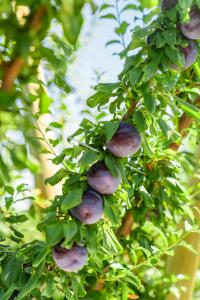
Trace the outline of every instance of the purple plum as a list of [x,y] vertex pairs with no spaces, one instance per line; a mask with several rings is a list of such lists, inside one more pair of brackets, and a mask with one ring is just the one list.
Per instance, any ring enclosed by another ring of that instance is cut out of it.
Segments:
[[58,267],[63,270],[67,272],[75,272],[81,269],[85,264],[88,257],[88,253],[86,248],[83,246],[74,245],[71,249],[67,249],[60,246],[57,246],[52,250],[53,258]]
[[190,14],[190,20],[189,22],[185,24],[181,24],[180,27],[182,34],[186,37],[190,39],[195,40],[200,39],[200,11],[197,6],[193,6],[191,9]]
[[79,205],[74,208],[71,209],[71,211],[72,215],[81,221],[82,223],[87,224],[93,224],[99,221],[103,214],[103,201],[101,195],[94,191],[90,189],[88,189],[84,194],[82,200],[82,201]]
[[178,2],[178,0],[163,0],[162,5],[162,10],[168,10],[174,7],[175,7]]
[[114,177],[102,161],[99,161],[90,167],[87,174],[87,180],[90,187],[96,191],[102,194],[113,194],[117,189],[120,184],[121,180],[121,176],[119,170],[118,173],[118,177]]
[[185,59],[185,62],[183,66],[182,67],[178,67],[176,64],[172,64],[171,67],[172,69],[177,70],[184,70],[190,67],[195,61],[197,57],[198,51],[198,50],[197,46],[195,42],[191,40],[188,40],[188,46],[184,48],[181,47],[180,50],[183,54]]
[[111,140],[106,143],[106,145],[108,149],[111,153],[117,157],[126,157],[135,153],[138,151],[141,145],[141,137],[137,129],[131,125],[127,123],[123,122],[121,122],[117,131],[114,135]]

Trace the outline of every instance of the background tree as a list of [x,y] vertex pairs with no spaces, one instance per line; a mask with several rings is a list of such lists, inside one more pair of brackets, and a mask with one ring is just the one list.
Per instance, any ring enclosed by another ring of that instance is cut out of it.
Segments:
[[[48,137],[48,131],[61,133],[62,122],[51,122],[47,129],[41,127],[41,115],[48,112],[53,101],[48,94],[53,85],[58,86],[61,99],[63,93],[70,92],[70,86],[65,81],[66,66],[72,60],[82,22],[82,11],[84,1],[68,1],[10,1],[3,1],[1,16],[2,29],[1,74],[1,184],[2,188],[1,223],[2,242],[0,246],[1,256],[0,299],[167,299],[168,295],[178,298],[184,290],[180,276],[171,275],[166,271],[167,257],[173,255],[174,248],[178,245],[196,253],[195,249],[185,239],[195,232],[195,239],[199,239],[199,210],[194,205],[196,198],[196,179],[200,175],[194,155],[199,139],[199,81],[200,75],[198,50],[200,35],[199,12],[200,6],[199,1],[163,1],[161,11],[158,1],[141,1],[134,3],[116,1],[112,4],[103,4],[99,9],[102,18],[116,22],[116,39],[106,44],[120,44],[123,49],[118,55],[124,62],[124,67],[115,83],[100,83],[94,88],[95,92],[86,102],[96,119],[84,118],[77,131],[68,138],[69,146],[65,147],[60,134],[53,139]],[[43,193],[33,203],[28,211],[24,213],[15,210],[15,204],[25,199],[32,199],[25,185],[21,184],[14,189],[12,185],[21,170],[28,168],[33,173],[38,171],[38,161],[40,161],[42,179],[36,181]],[[58,171],[46,180],[47,187],[62,183],[62,191],[52,200],[42,182],[45,175],[39,150],[40,138],[51,156],[54,165],[59,167]],[[16,145],[8,135],[9,128],[20,128],[22,143]],[[134,24],[128,24],[123,14],[128,11],[135,15]],[[49,76],[38,76],[38,68],[42,63]],[[190,190],[186,183],[189,174],[195,183]],[[130,42],[126,40],[127,29],[134,29]],[[61,28],[64,35],[54,34],[54,26]],[[190,296],[191,300],[193,286],[190,282]],[[94,11],[97,7],[90,2]],[[39,106],[35,105],[39,98]]]

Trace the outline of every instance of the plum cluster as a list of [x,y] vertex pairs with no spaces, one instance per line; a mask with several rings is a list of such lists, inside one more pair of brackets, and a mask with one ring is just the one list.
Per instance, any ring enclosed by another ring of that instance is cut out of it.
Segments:
[[[180,30],[184,37],[188,39],[188,44],[185,48],[181,47],[180,46],[180,50],[183,55],[185,59],[185,61],[184,65],[181,69],[186,69],[192,65],[195,61],[197,57],[198,51],[197,44],[193,41],[200,39],[200,11],[197,6],[194,5],[191,9],[190,14],[190,20],[185,24],[180,24]],[[162,5],[162,10],[167,10],[172,8],[175,7],[178,2],[178,0],[163,0]],[[172,66],[171,64],[171,68],[176,70],[180,68],[178,66],[173,64]]]
[[[114,177],[103,161],[99,161],[90,167],[87,173],[87,181],[90,188],[84,193],[80,204],[70,210],[71,214],[81,222],[84,224],[93,224],[99,221],[103,214],[103,199],[102,195],[109,195],[114,193],[117,189],[121,182],[121,175],[119,170],[117,168],[117,176]],[[118,129],[114,135],[106,144],[107,148],[114,156],[122,158],[123,157],[127,157],[137,152],[141,145],[141,138],[138,130],[127,122],[121,122]],[[59,268],[68,272],[75,272],[82,268],[86,262],[88,254],[87,253],[87,249],[83,246],[75,245],[69,250],[57,245],[53,250],[53,258]]]

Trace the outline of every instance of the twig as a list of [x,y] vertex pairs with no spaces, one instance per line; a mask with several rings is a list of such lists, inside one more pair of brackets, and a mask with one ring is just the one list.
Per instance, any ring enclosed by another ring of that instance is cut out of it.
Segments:
[[132,101],[128,110],[123,117],[122,120],[125,121],[128,119],[133,112],[135,108],[137,103],[136,102],[132,100]]
[[45,135],[41,129],[39,125],[35,119],[35,124],[43,139],[49,148],[49,149],[54,156],[58,156],[57,155],[53,148],[50,144]]

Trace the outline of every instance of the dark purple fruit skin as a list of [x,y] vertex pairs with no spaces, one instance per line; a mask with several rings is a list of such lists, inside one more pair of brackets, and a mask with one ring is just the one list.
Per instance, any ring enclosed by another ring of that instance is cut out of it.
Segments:
[[88,189],[84,194],[82,200],[82,201],[79,205],[72,209],[71,210],[72,215],[81,221],[82,223],[87,224],[93,224],[99,221],[103,214],[103,200],[100,194],[90,189]]
[[53,258],[58,267],[63,270],[67,272],[76,272],[82,268],[85,264],[88,257],[87,249],[85,247],[76,245],[77,246],[74,246],[70,249],[62,248],[64,247],[57,246],[52,250]]
[[180,49],[183,54],[185,58],[185,63],[183,67],[181,68],[180,68],[176,65],[171,65],[171,68],[175,70],[179,70],[182,69],[184,70],[190,67],[195,61],[197,57],[198,51],[198,50],[197,46],[195,42],[191,40],[188,40],[188,46],[184,48],[180,48]]
[[96,191],[102,194],[113,194],[117,189],[120,184],[121,180],[121,176],[119,171],[118,176],[119,177],[114,177],[102,161],[100,161],[91,166],[87,174],[87,180],[90,187]]
[[123,122],[121,122],[117,131],[114,135],[111,140],[106,143],[106,145],[108,149],[111,153],[117,157],[126,157],[130,155],[132,155],[138,151],[141,145],[141,137],[137,129],[131,125],[127,123]]
[[200,39],[200,11],[197,6],[193,6],[190,13],[190,20],[189,22],[185,24],[181,24],[180,27],[182,34],[186,37],[190,39],[195,40]]
[[175,7],[178,2],[178,0],[163,0],[162,5],[162,10],[168,10],[174,7]]

